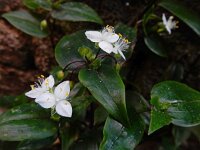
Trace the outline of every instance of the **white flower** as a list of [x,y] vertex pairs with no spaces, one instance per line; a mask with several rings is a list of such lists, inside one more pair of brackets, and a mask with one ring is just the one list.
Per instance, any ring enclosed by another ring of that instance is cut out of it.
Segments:
[[35,82],[35,85],[31,85],[32,90],[24,94],[27,96],[31,98],[36,98],[45,93],[49,91],[49,89],[53,87],[54,85],[54,81],[55,83],[53,76],[51,75],[45,79],[44,80],[44,76],[42,75],[41,75],[38,80],[38,82]]
[[125,61],[126,59],[123,53],[121,52],[129,48],[129,43],[130,43],[127,39],[121,38],[119,38],[117,42],[114,43],[114,46],[112,50],[113,53],[118,54],[119,53],[124,59]]
[[105,51],[105,52],[110,54],[112,52],[111,48],[113,47],[112,44],[112,43],[116,42],[119,38],[119,36],[114,32],[114,28],[111,26],[107,26],[101,31],[86,31],[85,34],[88,39],[93,42],[97,42],[100,48]]
[[66,100],[69,94],[70,90],[70,88],[69,81],[65,81],[56,86],[54,93],[45,93],[40,96],[37,98],[36,98],[35,102],[42,106],[44,108],[55,108],[56,111],[59,115],[67,117],[71,117],[72,115],[72,107],[70,103]]
[[163,23],[165,27],[169,34],[171,34],[171,30],[177,28],[178,27],[177,24],[179,22],[175,21],[172,21],[174,17],[172,16],[171,15],[167,21],[165,14],[163,12],[162,17]]
[[69,81],[65,81],[56,86],[54,90],[53,89],[54,83],[54,79],[52,75],[51,74],[48,78],[44,79],[44,77],[40,78],[39,79],[38,83],[35,84],[35,86],[32,86],[32,90],[24,94],[27,96],[33,98],[35,98],[35,102],[39,104],[41,107],[46,108],[50,108],[55,109],[58,114],[65,117],[71,117],[72,115],[72,108],[71,104],[67,101],[67,97],[68,97],[70,92],[70,88]]

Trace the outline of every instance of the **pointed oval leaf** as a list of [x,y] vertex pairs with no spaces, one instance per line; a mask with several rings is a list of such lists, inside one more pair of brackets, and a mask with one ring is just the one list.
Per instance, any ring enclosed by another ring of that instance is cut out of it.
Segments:
[[166,9],[172,13],[176,16],[180,18],[183,21],[192,29],[200,36],[200,16],[199,16],[195,13],[193,11],[189,10],[187,6],[185,6],[182,4],[176,1],[172,0],[163,0],[158,4],[161,6]]
[[32,15],[26,11],[22,10],[18,10],[20,11],[14,11],[6,13],[2,15],[7,21],[20,30],[30,35],[41,38],[48,36],[48,32],[47,31],[41,30],[40,25],[40,21]]
[[132,125],[132,127],[128,128],[125,127],[121,124],[113,119],[109,117],[108,117],[105,124],[103,132],[104,136],[103,140],[100,146],[100,150],[130,150],[135,148],[135,147],[140,141],[142,137],[144,129],[144,125],[142,124],[141,123],[140,118],[138,121],[138,118],[134,118],[136,119]]
[[48,111],[47,111],[41,107],[33,103],[32,104],[28,103],[29,104],[23,104],[15,107],[0,115],[0,124],[10,121],[15,120],[27,119],[36,118],[47,118],[49,115]]
[[125,88],[123,83],[120,77],[116,71],[111,67],[103,65],[98,71],[96,70],[92,70],[84,69],[79,72],[79,79],[82,84],[89,89],[89,90],[99,103],[101,103],[106,110],[116,119],[123,123],[127,124],[128,120],[126,107],[125,100]]
[[49,137],[44,139],[40,140],[42,139],[36,140],[29,140],[21,141],[17,147],[17,150],[34,150],[32,149],[36,150],[39,150],[43,148],[43,149],[51,146],[56,139],[54,138],[56,137]]
[[84,21],[93,22],[101,24],[103,24],[103,22],[102,20],[94,10],[87,5],[83,3],[77,2],[66,2],[68,3],[61,4],[60,8],[52,12],[52,17],[56,19],[62,20],[73,21]]
[[160,36],[148,36],[144,38],[144,41],[148,48],[154,53],[162,57],[167,57],[166,49],[162,41],[159,37]]
[[51,0],[23,0],[23,4],[29,8],[32,9],[36,9],[40,7],[47,10],[51,10],[52,3]]
[[25,120],[15,120],[0,124],[0,140],[11,141],[16,141],[29,140],[33,140],[46,138],[55,135],[57,130],[56,125],[52,122],[48,120],[34,119],[27,119]]
[[[164,81],[154,86],[151,92],[151,104],[155,105],[154,106],[152,110],[151,122],[150,126],[149,133],[151,133],[156,130],[167,124],[172,123],[179,126],[186,127],[194,126],[200,124],[200,92],[197,91],[191,88],[184,84],[178,82],[172,81]],[[155,127],[156,122],[160,122],[158,121],[162,119],[161,118],[165,119],[168,118],[167,120],[159,124],[159,126]],[[152,129],[154,128],[155,130]]]

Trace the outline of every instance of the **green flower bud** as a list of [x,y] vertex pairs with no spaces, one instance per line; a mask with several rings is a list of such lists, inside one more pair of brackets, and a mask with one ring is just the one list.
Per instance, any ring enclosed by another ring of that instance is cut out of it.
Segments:
[[63,79],[64,77],[64,73],[61,69],[60,71],[57,71],[56,75],[59,80]]
[[42,20],[40,23],[40,26],[41,30],[42,30],[46,29],[48,24],[46,20]]

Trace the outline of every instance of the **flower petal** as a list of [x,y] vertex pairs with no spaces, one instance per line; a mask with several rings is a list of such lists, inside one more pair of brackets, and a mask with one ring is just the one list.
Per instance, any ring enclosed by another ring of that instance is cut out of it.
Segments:
[[119,38],[120,37],[116,34],[111,32],[104,32],[103,35],[103,40],[109,42],[109,43],[113,43],[117,41]]
[[123,58],[125,61],[126,59],[124,55],[121,50],[118,50],[119,53]]
[[54,106],[56,102],[55,96],[53,94],[49,93],[45,93],[40,96],[36,98],[35,102],[37,103],[44,108],[50,108]]
[[72,107],[70,103],[66,100],[61,100],[63,101],[59,101],[56,105],[56,112],[60,115],[66,117],[71,117],[72,115]]
[[102,41],[102,36],[101,32],[97,31],[86,31],[85,34],[89,40],[91,40],[93,42],[98,42]]
[[54,93],[57,98],[63,100],[67,98],[65,97],[68,97],[70,90],[70,88],[69,81],[65,81],[61,83],[55,88]]
[[36,88],[30,91],[25,93],[25,95],[31,98],[36,98],[43,94],[46,90],[45,90],[42,88]]
[[113,45],[112,44],[105,41],[103,41],[99,43],[99,47],[104,51],[105,51],[105,52],[110,54],[113,50]]
[[53,87],[55,82],[53,76],[51,75],[45,79],[42,84],[42,87],[46,89],[52,88]]
[[166,25],[167,24],[167,20],[165,14],[163,12],[162,16],[163,24]]

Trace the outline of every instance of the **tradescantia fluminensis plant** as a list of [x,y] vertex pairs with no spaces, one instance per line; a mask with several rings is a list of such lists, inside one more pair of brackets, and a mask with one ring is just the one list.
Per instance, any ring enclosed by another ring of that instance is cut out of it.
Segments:
[[[137,35],[138,24],[134,28],[123,24],[119,24],[114,27],[107,25],[101,30],[84,30],[62,37],[55,47],[55,56],[56,60],[59,65],[59,69],[54,69],[48,77],[39,74],[38,81],[31,85],[31,90],[18,97],[19,104],[0,115],[0,140],[5,141],[18,141],[17,145],[17,149],[39,149],[50,146],[57,141],[61,146],[61,150],[72,149],[90,149],[113,150],[130,150],[135,148],[141,141],[144,135],[151,134],[163,127],[172,124],[181,127],[190,127],[200,125],[200,92],[191,88],[185,84],[174,81],[164,81],[154,85],[151,91],[150,97],[150,101],[145,100],[141,93],[127,91],[125,81],[130,79],[124,79],[121,73],[126,62],[132,58]],[[66,21],[85,21],[99,24],[103,24],[102,20],[93,9],[83,3],[77,2],[54,1],[48,0],[23,0],[24,5],[28,7],[30,11],[20,10],[3,14],[3,17],[14,26],[27,34],[41,38],[51,36],[51,25],[54,20]],[[160,37],[168,34],[172,34],[179,24],[172,16],[168,18],[164,13],[158,17],[154,12],[157,7],[163,7],[188,25],[199,35],[200,31],[200,20],[196,15],[189,11],[182,5],[170,0],[162,0],[151,4],[142,16],[142,31],[144,34],[144,41],[151,51],[160,56],[167,57],[167,53],[160,42]],[[38,9],[42,9],[45,17],[39,18],[34,16]],[[174,128],[173,134],[180,133],[179,128]],[[151,26],[147,24],[152,20],[157,22]],[[191,132],[196,129],[188,128],[187,136]],[[181,141],[179,139],[176,146],[180,145]],[[28,102],[27,97],[32,99]],[[75,79],[69,78],[73,75]],[[16,100],[16,97],[9,97]],[[142,111],[138,108],[142,106]]]

